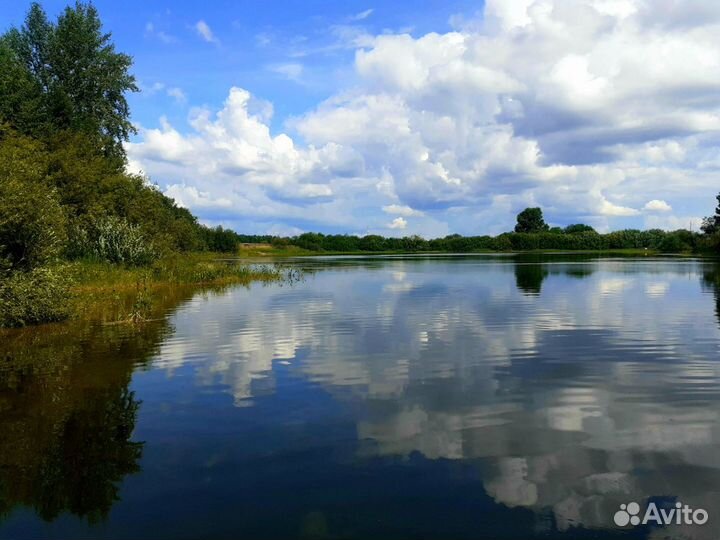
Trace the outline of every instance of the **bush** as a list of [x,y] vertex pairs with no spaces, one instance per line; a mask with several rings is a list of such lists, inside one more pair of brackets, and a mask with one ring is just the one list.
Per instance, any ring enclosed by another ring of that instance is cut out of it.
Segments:
[[566,234],[574,234],[586,232],[595,232],[594,228],[588,225],[584,224],[572,224],[565,227],[566,228],[562,231]]
[[694,243],[693,233],[689,231],[679,230],[668,233],[663,238],[658,247],[660,251],[667,253],[679,253],[692,251]]
[[65,240],[66,216],[56,193],[46,182],[43,152],[38,145],[23,137],[9,136],[0,141],[0,258],[4,258],[12,269],[29,270],[54,260],[61,253]]
[[143,266],[149,264],[158,257],[152,243],[145,238],[139,226],[129,224],[125,219],[114,217],[107,217],[100,219],[87,228],[76,225],[72,233],[71,249],[69,255],[75,258],[91,258],[102,261],[125,264],[132,266]]
[[35,324],[65,320],[69,314],[69,281],[61,267],[44,267],[25,272],[20,271],[5,275],[0,281],[0,327],[17,327]]
[[698,237],[696,244],[698,251],[703,252],[707,252],[716,254],[720,254],[720,233],[716,232],[717,233],[707,234]]

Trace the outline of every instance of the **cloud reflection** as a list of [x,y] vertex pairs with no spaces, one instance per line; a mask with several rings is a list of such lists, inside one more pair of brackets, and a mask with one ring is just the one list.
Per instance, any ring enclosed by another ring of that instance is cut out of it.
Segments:
[[[223,384],[237,406],[252,405],[260,381],[265,392],[274,385],[276,363],[289,363],[290,374],[320,386],[354,411],[359,456],[406,456],[418,451],[429,459],[472,460],[482,471],[486,491],[500,504],[552,511],[558,526],[608,527],[618,503],[668,493],[689,504],[712,509],[720,474],[720,365],[720,332],[713,316],[716,290],[704,264],[693,261],[605,261],[534,265],[475,259],[431,262],[395,260],[371,269],[333,268],[292,289],[272,287],[235,290],[209,301],[200,298],[173,320],[178,334],[164,344],[155,365],[171,372],[181,366],[193,366],[199,385]],[[701,534],[718,534],[711,522]],[[684,532],[704,539],[696,529]]]

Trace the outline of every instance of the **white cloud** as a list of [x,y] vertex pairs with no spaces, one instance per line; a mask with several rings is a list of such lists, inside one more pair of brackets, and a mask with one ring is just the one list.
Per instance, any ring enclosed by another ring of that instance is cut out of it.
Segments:
[[424,216],[423,212],[418,211],[413,209],[408,206],[394,204],[382,206],[382,210],[386,213],[390,214],[394,214],[407,217],[412,216]]
[[613,204],[607,200],[603,200],[600,205],[598,209],[598,213],[605,216],[634,216],[639,214],[639,211],[635,209]]
[[672,207],[666,202],[662,200],[653,199],[653,200],[647,202],[643,208],[648,211],[655,212],[668,212],[672,211]]
[[408,222],[402,217],[396,217],[389,225],[388,223],[388,228],[393,229],[397,229],[402,230],[406,229],[407,225]]
[[143,94],[147,96],[151,96],[165,89],[165,84],[161,82],[155,82],[150,85],[146,85],[140,82],[140,87]]
[[[642,0],[487,0],[482,18],[464,23],[457,31],[422,35],[388,34],[373,36],[355,25],[334,27],[339,46],[356,48],[349,84],[304,114],[286,121],[287,133],[270,134],[269,113],[252,112],[250,94],[235,87],[220,111],[196,110],[186,130],[163,123],[159,129],[144,129],[139,142],[129,146],[130,158],[153,176],[161,174],[171,183],[195,187],[217,199],[225,188],[239,195],[231,211],[241,220],[250,215],[276,216],[290,227],[383,230],[387,214],[415,218],[405,225],[410,233],[495,233],[512,228],[515,213],[526,206],[542,206],[548,219],[557,225],[583,221],[602,229],[646,224],[648,212],[663,213],[663,224],[710,212],[720,175],[716,149],[720,143],[720,9],[703,8],[697,1],[685,11],[666,1],[657,13],[653,4]],[[290,80],[304,75],[302,64],[291,62],[269,67]],[[197,31],[209,41],[215,39],[208,26]],[[671,21],[658,13],[674,13]]]
[[269,66],[269,69],[275,73],[281,75],[289,80],[296,82],[300,82],[301,76],[304,70],[303,64],[293,62],[291,63],[286,63]]
[[194,26],[197,33],[201,38],[207,42],[212,43],[219,44],[219,41],[213,33],[209,25],[203,20],[199,20]]
[[170,44],[175,43],[178,41],[176,37],[167,33],[164,31],[156,28],[153,22],[147,22],[145,28],[145,37],[151,37],[156,38],[162,42],[166,44]]
[[232,200],[225,198],[213,199],[211,195],[207,192],[199,192],[196,187],[174,184],[165,189],[165,194],[175,199],[178,205],[185,208],[228,208],[232,206]]
[[181,88],[177,87],[168,88],[166,92],[168,96],[174,98],[178,104],[183,104],[187,102],[187,97]]
[[364,20],[371,16],[373,14],[374,10],[373,8],[369,8],[350,17],[351,22],[352,21],[357,21]]

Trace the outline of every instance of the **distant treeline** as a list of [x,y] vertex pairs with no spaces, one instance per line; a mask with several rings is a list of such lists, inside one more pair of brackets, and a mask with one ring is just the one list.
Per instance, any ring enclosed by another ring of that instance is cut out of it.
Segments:
[[612,250],[629,249],[650,250],[671,253],[696,252],[718,252],[720,247],[720,195],[717,196],[718,206],[714,215],[704,219],[701,227],[703,234],[683,229],[668,231],[657,229],[646,230],[628,229],[602,234],[587,224],[573,224],[563,228],[550,226],[544,221],[542,208],[527,208],[518,214],[515,230],[495,236],[464,236],[456,234],[429,240],[416,236],[398,238],[375,235],[328,235],[321,233],[306,233],[292,237],[280,237],[237,235],[235,240],[246,243],[269,243],[280,248],[292,246],[315,252],[459,252],[557,250]]
[[375,235],[358,236],[348,235],[327,235],[320,233],[305,233],[291,238],[243,236],[243,242],[268,242],[279,247],[293,245],[307,250],[319,252],[375,252],[392,251],[415,252],[427,251],[446,252],[499,251],[520,251],[549,249],[562,250],[591,250],[646,249],[674,253],[707,250],[712,249],[714,244],[709,237],[686,230],[680,230],[669,232],[658,229],[644,231],[629,229],[603,234],[590,230],[574,232],[559,232],[555,231],[524,233],[509,232],[496,236],[463,236],[455,234],[440,238],[427,240],[417,236],[394,238]]
[[720,247],[720,195],[717,196],[718,206],[714,215],[703,219],[702,234],[683,229],[668,231],[657,229],[646,230],[628,229],[602,234],[585,224],[573,224],[563,228],[550,226],[544,221],[542,208],[527,208],[518,214],[515,230],[495,236],[464,236],[457,234],[429,240],[416,236],[398,238],[375,235],[358,236],[350,235],[327,235],[320,233],[305,233],[291,238],[243,236],[245,242],[268,242],[279,247],[292,245],[304,249],[317,252],[439,252],[514,251],[551,250],[599,250],[644,249],[669,253],[698,252],[718,252]]

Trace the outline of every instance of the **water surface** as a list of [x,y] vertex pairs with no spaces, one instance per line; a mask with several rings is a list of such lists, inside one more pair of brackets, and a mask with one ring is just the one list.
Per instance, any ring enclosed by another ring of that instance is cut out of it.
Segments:
[[[0,346],[0,538],[550,538],[667,537],[716,538],[720,533],[720,273],[715,263],[683,259],[619,259],[458,256],[307,259],[295,263],[310,270],[302,282],[169,295],[156,319],[140,327],[74,323],[3,333]],[[611,521],[621,502],[681,502],[709,510],[710,520],[705,526],[618,529]]]

